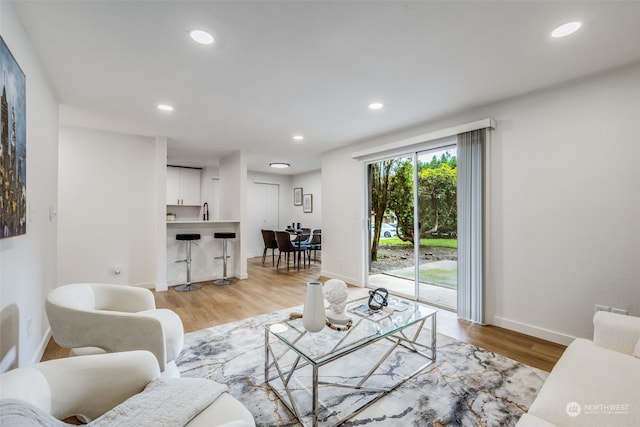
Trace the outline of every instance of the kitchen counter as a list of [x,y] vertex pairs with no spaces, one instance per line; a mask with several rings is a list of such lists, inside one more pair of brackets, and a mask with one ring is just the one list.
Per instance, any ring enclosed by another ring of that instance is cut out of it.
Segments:
[[240,220],[213,220],[207,221],[191,219],[193,220],[183,220],[167,221],[167,261],[167,284],[171,286],[186,282],[186,267],[184,262],[176,262],[185,259],[186,245],[184,241],[178,241],[175,235],[183,233],[196,233],[201,235],[201,239],[193,242],[192,247],[192,282],[197,282],[213,280],[221,278],[223,274],[223,264],[219,258],[222,254],[222,241],[213,237],[215,232],[236,232],[237,238],[229,240],[228,276],[241,278],[242,266],[240,256]]
[[167,224],[200,224],[204,225],[209,224],[215,224],[234,223],[238,223],[241,221],[237,220],[212,220],[208,221],[198,220],[177,220],[173,221],[167,221]]

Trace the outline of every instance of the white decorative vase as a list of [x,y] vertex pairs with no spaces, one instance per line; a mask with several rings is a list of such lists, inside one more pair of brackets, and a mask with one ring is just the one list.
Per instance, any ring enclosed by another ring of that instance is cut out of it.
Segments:
[[319,332],[324,328],[326,320],[324,305],[324,301],[322,289],[322,284],[319,282],[308,282],[303,313],[303,325],[306,330],[310,332]]

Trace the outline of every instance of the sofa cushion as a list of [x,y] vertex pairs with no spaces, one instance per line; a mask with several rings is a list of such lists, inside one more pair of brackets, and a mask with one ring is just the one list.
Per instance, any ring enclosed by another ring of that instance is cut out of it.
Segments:
[[632,355],[635,357],[640,358],[640,338],[636,344],[634,351]]
[[577,338],[567,349],[552,371],[529,410],[530,414],[556,425],[571,427],[605,426],[640,426],[640,394],[637,389],[640,382],[640,361],[636,358],[621,353],[596,346],[593,342]]
[[213,426],[236,427],[251,427],[255,426],[253,415],[249,411],[243,404],[228,393],[224,393],[187,424],[187,427],[209,427]]
[[640,338],[640,317],[631,316],[602,311],[595,312],[593,320],[594,326],[594,337],[593,341],[596,346],[602,347],[630,355],[632,354],[637,343]]

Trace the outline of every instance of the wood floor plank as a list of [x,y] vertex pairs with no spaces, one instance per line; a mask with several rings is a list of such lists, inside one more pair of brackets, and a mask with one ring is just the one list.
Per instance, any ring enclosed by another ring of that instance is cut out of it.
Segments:
[[[312,263],[310,268],[301,269],[299,272],[293,267],[289,270],[282,266],[276,270],[269,261],[263,266],[260,258],[248,259],[248,279],[236,281],[233,285],[217,286],[209,282],[203,282],[201,290],[186,292],[178,292],[171,288],[165,292],[154,292],[157,307],[170,309],[176,312],[183,322],[186,333],[271,312],[303,304],[307,282],[317,280],[323,282],[328,278],[320,277],[320,265]],[[495,326],[483,326],[457,319],[454,313],[444,310],[439,310],[437,320],[438,332],[544,370],[550,371],[564,351],[566,346],[560,345]],[[69,350],[61,348],[51,339],[41,360],[49,360],[68,356]],[[366,295],[366,289],[349,286],[350,297]]]

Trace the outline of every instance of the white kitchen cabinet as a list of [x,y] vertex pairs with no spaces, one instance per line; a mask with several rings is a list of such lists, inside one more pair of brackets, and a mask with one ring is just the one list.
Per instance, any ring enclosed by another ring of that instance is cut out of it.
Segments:
[[201,202],[200,198],[201,174],[200,169],[186,168],[181,167],[167,166],[167,205],[200,206]]

